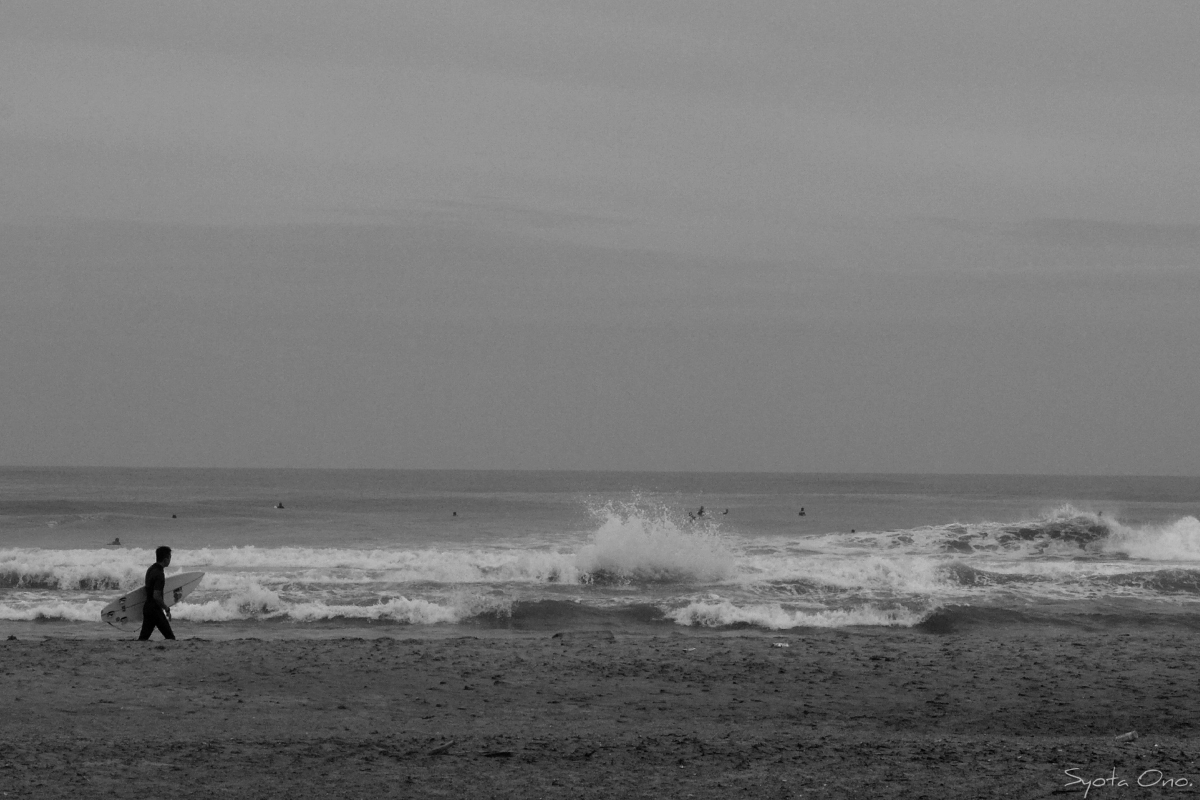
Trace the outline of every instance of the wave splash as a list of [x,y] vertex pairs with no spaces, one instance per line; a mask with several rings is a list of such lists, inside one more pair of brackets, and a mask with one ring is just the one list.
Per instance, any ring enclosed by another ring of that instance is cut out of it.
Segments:
[[1200,561],[1200,520],[1193,516],[1187,516],[1166,524],[1145,526],[1133,528],[1117,524],[1109,537],[1105,548],[1111,552],[1124,554],[1133,558],[1160,561]]
[[722,535],[717,524],[710,521],[683,521],[672,511],[663,507],[649,509],[638,503],[610,503],[592,510],[600,524],[590,542],[573,557],[581,582],[610,583],[660,583],[722,580],[734,576],[736,555]]

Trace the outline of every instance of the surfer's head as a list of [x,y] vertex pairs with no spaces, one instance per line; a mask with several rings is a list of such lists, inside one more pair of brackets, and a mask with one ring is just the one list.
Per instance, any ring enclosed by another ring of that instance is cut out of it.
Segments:
[[155,550],[156,562],[164,566],[164,567],[168,565],[171,559],[172,549],[167,546],[160,546]]

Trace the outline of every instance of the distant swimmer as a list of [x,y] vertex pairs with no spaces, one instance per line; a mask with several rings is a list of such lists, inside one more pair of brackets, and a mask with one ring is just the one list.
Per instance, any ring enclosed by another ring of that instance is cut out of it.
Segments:
[[704,516],[705,511],[705,507],[703,505],[699,507],[698,516]]
[[856,531],[857,530],[853,529],[851,531],[852,534],[856,533]]
[[727,515],[729,513],[729,509],[727,508],[723,511],[723,515]]
[[172,519],[178,518],[176,514],[172,514]]
[[457,516],[457,512],[455,511],[453,511],[452,514],[452,516]]
[[284,509],[284,505],[280,502],[273,507],[276,509]]
[[116,537],[110,544],[110,546],[120,546],[121,544],[119,537]]
[[802,507],[799,512],[797,516],[806,516],[806,512],[804,507]]

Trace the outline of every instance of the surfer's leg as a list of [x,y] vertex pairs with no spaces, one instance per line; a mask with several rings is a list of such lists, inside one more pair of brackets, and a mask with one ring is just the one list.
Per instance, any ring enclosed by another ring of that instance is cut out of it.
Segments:
[[165,614],[160,611],[157,626],[159,630],[167,640],[173,640],[176,638],[173,632],[168,619]]
[[155,627],[155,619],[152,613],[144,613],[140,634],[138,638],[140,642],[148,640]]

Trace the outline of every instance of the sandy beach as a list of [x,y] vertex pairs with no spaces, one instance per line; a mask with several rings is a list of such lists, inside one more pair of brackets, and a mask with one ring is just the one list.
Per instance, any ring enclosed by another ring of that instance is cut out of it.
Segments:
[[[1089,789],[1072,777],[1115,782],[1091,786],[1088,797],[1187,795],[1199,784],[1197,638],[1181,628],[1111,630],[1017,626],[942,633],[905,629],[725,633],[521,632],[447,638],[410,636],[407,628],[383,638],[149,642],[17,638],[0,643],[4,690],[0,699],[0,791],[11,797],[67,798],[151,796],[248,798],[435,797],[899,797],[910,798],[1040,797]],[[1113,739],[1133,729],[1140,735],[1133,743]]]

